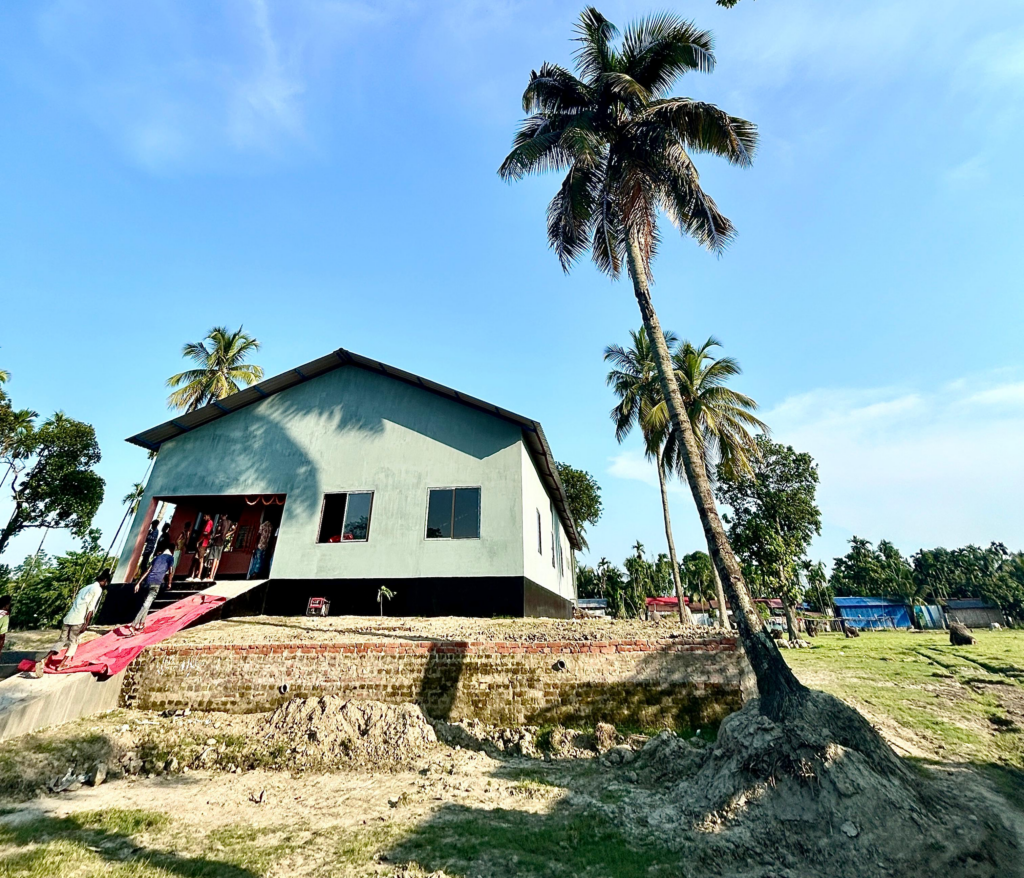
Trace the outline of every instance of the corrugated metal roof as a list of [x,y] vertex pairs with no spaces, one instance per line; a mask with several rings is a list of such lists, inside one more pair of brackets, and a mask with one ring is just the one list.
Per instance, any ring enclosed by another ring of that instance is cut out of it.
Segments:
[[387,376],[434,393],[514,424],[521,428],[524,441],[534,460],[567,532],[571,544],[578,552],[582,547],[578,533],[569,512],[566,494],[557,472],[554,459],[540,423],[510,411],[408,372],[339,348],[332,353],[270,378],[190,413],[177,416],[157,426],[128,438],[128,442],[150,450],[158,450],[163,443],[281,391],[344,366],[352,366]]
[[955,610],[978,609],[996,610],[999,608],[983,599],[975,598],[970,598],[966,599],[950,599],[945,602],[947,608]]

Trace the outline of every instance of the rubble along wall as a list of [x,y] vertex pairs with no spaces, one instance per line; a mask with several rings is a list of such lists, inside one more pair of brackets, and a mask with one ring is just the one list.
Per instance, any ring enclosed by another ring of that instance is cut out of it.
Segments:
[[185,708],[243,713],[267,711],[292,698],[332,694],[391,703],[415,702],[431,717],[453,721],[476,719],[497,725],[550,724],[587,727],[602,721],[633,728],[699,728],[715,724],[756,694],[751,669],[735,637],[718,635],[694,639],[521,642],[393,641],[313,644],[209,645],[164,645],[148,648],[129,669],[122,697],[127,705],[150,710]]

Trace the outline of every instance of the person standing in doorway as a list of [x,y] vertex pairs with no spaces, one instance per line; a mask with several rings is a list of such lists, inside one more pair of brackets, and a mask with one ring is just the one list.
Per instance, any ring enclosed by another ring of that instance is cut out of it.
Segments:
[[184,525],[182,530],[176,541],[172,558],[171,577],[172,582],[177,569],[181,556],[185,550],[189,534],[192,527],[192,521],[187,521]]
[[[111,579],[110,569],[105,569],[100,572],[95,582],[85,586],[78,591],[68,612],[63,619],[60,638],[50,649],[47,658],[66,650],[65,656],[57,668],[63,668],[72,661],[77,650],[81,635],[87,630],[98,607],[101,598]],[[44,661],[37,663],[35,672],[37,676],[41,676],[45,665]]]
[[173,562],[173,546],[169,540],[162,540],[157,547],[157,554],[150,567],[135,588],[137,594],[141,586],[145,586],[147,591],[140,609],[130,628],[131,633],[139,633],[144,630],[146,618],[153,602],[170,575]]
[[150,528],[146,536],[144,547],[139,566],[137,571],[143,571],[148,569],[159,537],[159,519],[154,519],[151,523]]
[[218,525],[211,539],[211,543],[207,555],[207,560],[209,563],[209,568],[208,575],[203,578],[211,581],[215,580],[222,556],[224,551],[227,538],[227,533],[230,526],[230,521],[226,516],[222,516]]
[[203,512],[199,520],[198,535],[195,555],[189,572],[188,581],[194,581],[201,578],[205,561],[206,552],[209,546],[213,529],[213,520]]
[[258,577],[261,573],[264,565],[266,552],[273,532],[273,526],[269,520],[264,520],[259,529],[257,547],[254,552],[247,579]]

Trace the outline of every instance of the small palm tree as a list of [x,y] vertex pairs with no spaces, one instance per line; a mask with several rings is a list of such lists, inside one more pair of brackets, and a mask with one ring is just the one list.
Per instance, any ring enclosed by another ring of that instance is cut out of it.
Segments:
[[734,235],[734,227],[702,188],[691,153],[712,153],[740,166],[750,165],[757,142],[756,126],[710,104],[669,94],[676,80],[688,71],[711,72],[715,63],[711,34],[670,13],[644,17],[627,27],[619,43],[615,26],[592,7],[585,9],[577,25],[576,75],[560,65],[545,62],[531,77],[523,96],[524,119],[498,172],[507,181],[550,170],[567,174],[547,210],[548,239],[566,272],[588,249],[599,270],[618,278],[625,264],[655,356],[657,369],[673,428],[679,431],[683,464],[713,558],[736,614],[743,645],[757,679],[762,712],[779,720],[807,692],[786,664],[757,613],[720,519],[700,448],[673,377],[673,363],[650,294],[650,267],[658,239],[658,213],[664,213],[679,230],[719,254]]
[[250,386],[261,380],[264,374],[262,367],[244,362],[251,353],[259,350],[260,342],[244,332],[242,327],[232,332],[223,327],[214,327],[203,341],[184,345],[181,355],[194,361],[199,367],[172,376],[167,382],[167,387],[178,388],[168,396],[168,406],[190,412],[240,390],[242,385]]
[[[712,486],[719,463],[734,472],[751,473],[751,461],[760,454],[752,430],[769,433],[769,427],[752,413],[759,407],[752,398],[726,387],[726,382],[743,371],[733,357],[715,358],[711,350],[722,345],[716,338],[710,336],[699,349],[684,340],[672,356],[676,379],[691,426],[701,452],[705,473]],[[678,431],[672,428],[666,441],[664,457],[666,468],[675,469],[681,478],[685,478],[682,438]],[[726,629],[730,628],[724,590],[717,570],[712,564],[712,572],[721,612],[720,625]],[[667,412],[659,417],[667,419]]]
[[[621,443],[636,425],[643,434],[646,456],[655,462],[659,480],[663,517],[681,623],[692,624],[692,616],[685,605],[681,579],[672,530],[666,483],[666,468],[664,464],[665,439],[669,429],[669,422],[655,363],[655,355],[645,329],[630,332],[631,344],[627,349],[614,344],[605,348],[604,359],[613,366],[606,379],[618,397],[620,402],[611,410],[611,417],[615,424],[617,441]],[[674,348],[678,341],[673,333],[667,332],[665,336],[666,343]]]
[[[718,465],[723,465],[731,472],[752,473],[751,461],[759,457],[758,446],[752,431],[770,434],[770,428],[753,413],[759,408],[756,400],[725,386],[730,379],[742,373],[739,363],[732,357],[716,358],[711,351],[722,343],[710,336],[698,349],[685,339],[678,347],[673,356],[676,378],[695,438],[701,451],[706,475],[713,485]],[[666,463],[685,475],[682,457],[682,437],[672,428],[666,443]]]

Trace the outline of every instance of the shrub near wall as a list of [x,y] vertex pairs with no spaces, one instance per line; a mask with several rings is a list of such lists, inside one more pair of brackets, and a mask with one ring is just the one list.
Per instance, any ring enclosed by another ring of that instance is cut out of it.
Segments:
[[681,729],[713,726],[754,693],[752,672],[734,637],[711,636],[699,639],[622,640],[599,642],[373,642],[369,643],[177,646],[150,647],[130,668],[124,692],[125,703],[144,709],[190,708],[241,713],[266,711],[291,698],[330,694],[395,703],[416,702],[433,718],[457,721],[475,719],[499,725],[560,723],[571,726],[589,726],[601,721],[640,728],[672,727]]

